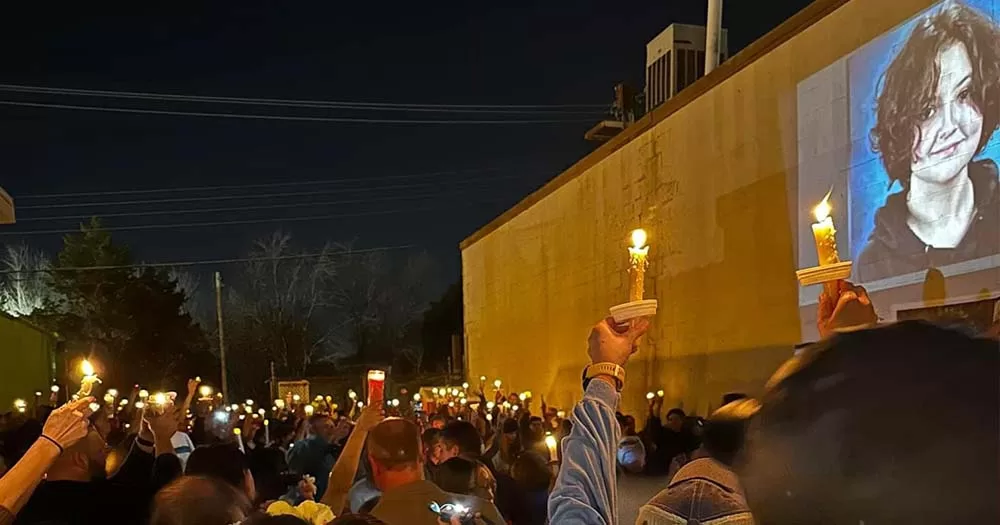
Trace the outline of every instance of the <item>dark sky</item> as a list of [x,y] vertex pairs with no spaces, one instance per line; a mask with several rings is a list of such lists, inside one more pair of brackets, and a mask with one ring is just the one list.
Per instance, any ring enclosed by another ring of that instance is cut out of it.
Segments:
[[[246,194],[269,195],[259,199],[69,208],[21,209],[15,232],[73,228],[79,220],[26,221],[33,217],[165,210],[167,215],[112,218],[105,223],[115,226],[351,214],[377,210],[386,214],[315,221],[138,231],[115,233],[144,261],[167,261],[240,256],[253,239],[283,227],[306,248],[326,240],[353,241],[360,247],[412,244],[429,250],[452,281],[458,276],[458,242],[594,148],[582,139],[587,123],[512,125],[398,125],[289,122],[101,113],[0,106],[0,184],[23,206]],[[599,104],[611,101],[613,83],[623,80],[642,87],[645,43],[672,22],[704,24],[705,0],[642,1],[621,10],[609,2],[579,0],[518,5],[504,2],[244,2],[23,2],[5,9],[0,49],[3,56],[1,83],[67,88],[118,90],[219,96],[441,104]],[[0,100],[173,110],[398,118],[457,118],[461,115],[248,107],[118,100],[0,92]],[[742,48],[809,3],[805,0],[727,1],[723,25],[729,29],[731,52]],[[423,179],[387,179],[341,185],[50,199],[24,197],[35,194],[385,177],[460,170]],[[279,209],[207,214],[181,214],[186,209],[260,204],[288,205]],[[25,240],[53,252],[59,245],[59,235],[0,236],[0,243]],[[285,198],[272,194],[315,190],[328,193]],[[369,201],[310,207],[305,202]],[[503,118],[552,118],[548,117],[499,115]]]

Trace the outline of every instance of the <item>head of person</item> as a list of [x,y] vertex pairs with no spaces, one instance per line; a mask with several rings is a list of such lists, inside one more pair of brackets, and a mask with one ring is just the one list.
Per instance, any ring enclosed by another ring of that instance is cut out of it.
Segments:
[[367,440],[367,449],[374,485],[381,491],[385,492],[399,486],[423,479],[423,457],[419,429],[412,421],[395,417],[383,420],[370,431]]
[[200,476],[218,479],[243,492],[248,499],[252,501],[256,498],[256,487],[246,457],[235,445],[228,443],[220,443],[198,447],[190,454],[185,467],[185,474],[191,476]]
[[242,491],[219,479],[202,476],[182,476],[159,491],[154,498],[149,525],[229,525],[241,522],[247,518],[253,510],[250,501]]
[[310,434],[327,442],[332,442],[336,433],[336,425],[332,418],[326,414],[315,414],[309,418],[308,422]]
[[477,465],[474,461],[459,457],[454,457],[440,464],[438,469],[434,470],[434,481],[437,486],[447,492],[458,494],[471,494],[475,484],[475,477]]
[[504,443],[508,446],[515,444],[518,440],[518,425],[516,420],[512,419],[507,419],[503,421],[502,432],[502,438]]
[[521,488],[530,492],[543,491],[548,491],[552,478],[552,473],[544,457],[536,453],[530,452],[520,455],[515,461],[511,470],[511,475]]
[[680,408],[672,408],[667,413],[666,418],[665,427],[675,432],[680,432],[683,430],[686,417],[685,412]]
[[885,71],[876,105],[876,123],[871,132],[872,149],[880,154],[890,182],[899,181],[907,191],[910,187],[912,177],[934,184],[946,184],[963,173],[974,156],[981,152],[998,126],[1000,113],[1000,28],[979,12],[957,1],[949,1],[918,21],[906,42]]
[[482,440],[474,425],[467,421],[455,421],[448,424],[442,432],[442,438],[445,459],[460,456],[470,459],[474,459],[480,457],[482,453]]
[[436,414],[430,418],[430,427],[439,430],[443,430],[447,424],[447,419],[444,415]]
[[421,438],[423,450],[426,463],[433,465],[438,465],[444,461],[443,448],[441,434],[441,430],[433,428],[429,428],[423,432]]
[[623,415],[619,418],[618,418],[622,433],[625,436],[632,436],[637,434],[636,429],[636,422],[634,417],[630,415]]
[[[749,423],[746,439],[735,465],[758,523],[789,524],[815,522],[818,516],[828,523],[992,523],[1000,521],[1000,483],[995,466],[1000,453],[1000,373],[1000,354],[996,342],[919,322],[904,322],[884,327],[841,334],[806,349],[779,368],[766,386],[759,408]],[[949,423],[929,429],[927,422],[947,413]]]
[[532,437],[536,440],[544,438],[544,432],[545,432],[543,419],[538,416],[532,416],[529,420],[529,429]]
[[747,424],[752,416],[756,413],[760,406],[757,401],[744,396],[736,399],[724,405],[715,411],[704,424],[702,434],[702,447],[707,454],[714,459],[728,466],[732,467],[737,456],[742,449],[746,434]]
[[95,429],[91,428],[85,438],[65,450],[55,461],[48,471],[47,479],[51,481],[89,481],[105,477],[105,467],[108,451],[105,441]]

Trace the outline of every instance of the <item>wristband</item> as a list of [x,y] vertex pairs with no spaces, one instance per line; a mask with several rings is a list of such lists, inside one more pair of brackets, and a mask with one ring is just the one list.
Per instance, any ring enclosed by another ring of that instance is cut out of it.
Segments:
[[48,441],[54,445],[59,451],[60,456],[64,451],[63,447],[54,439],[48,436],[43,433],[39,436],[40,438]]
[[601,375],[605,375],[614,378],[617,391],[621,391],[623,387],[625,378],[625,372],[624,368],[614,363],[605,363],[594,363],[584,369],[583,378],[583,385],[585,391],[590,381],[595,377]]

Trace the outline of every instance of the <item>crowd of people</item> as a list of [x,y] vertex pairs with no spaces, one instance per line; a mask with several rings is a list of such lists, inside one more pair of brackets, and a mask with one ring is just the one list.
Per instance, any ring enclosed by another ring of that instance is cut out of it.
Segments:
[[187,397],[135,392],[123,399],[85,396],[52,409],[40,402],[5,416],[0,484],[0,524],[147,523],[154,525],[315,524],[618,524],[618,480],[623,476],[646,476],[662,481],[662,490],[638,509],[637,524],[996,523],[1000,518],[1000,350],[996,341],[916,321],[876,327],[877,318],[864,290],[844,283],[836,297],[822,296],[819,321],[824,340],[805,348],[776,371],[759,396],[731,393],[707,419],[688,415],[677,407],[664,411],[662,395],[650,394],[648,411],[638,417],[617,411],[626,365],[650,322],[640,318],[622,325],[606,319],[594,325],[587,346],[592,365],[584,372],[583,398],[568,414],[542,402],[534,409],[530,393],[494,393],[463,385],[460,402],[428,402],[402,407],[397,403],[351,403],[345,412],[328,398],[275,400],[271,412],[247,403],[221,407],[212,397],[198,398],[199,381],[189,381]]

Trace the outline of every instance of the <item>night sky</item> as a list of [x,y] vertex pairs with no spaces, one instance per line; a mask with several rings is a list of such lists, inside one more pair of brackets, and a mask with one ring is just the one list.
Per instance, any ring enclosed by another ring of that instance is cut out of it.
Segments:
[[[252,240],[280,228],[290,232],[304,249],[329,241],[353,241],[358,248],[410,244],[426,250],[440,263],[447,281],[459,277],[458,242],[596,147],[581,136],[599,118],[586,115],[477,115],[252,107],[12,93],[0,90],[0,100],[167,110],[375,118],[590,119],[591,123],[496,125],[401,125],[298,122],[117,114],[0,106],[0,184],[17,200],[18,207],[209,196],[264,195],[268,198],[91,207],[19,209],[19,224],[4,231],[73,229],[79,220],[28,221],[32,217],[161,211],[169,214],[106,219],[108,226],[228,221],[381,212],[377,215],[311,221],[115,232],[142,261],[167,261],[233,257],[244,255]],[[496,2],[133,2],[119,5],[103,2],[21,3],[4,11],[2,84],[218,96],[432,104],[610,104],[614,84],[621,79],[642,88],[645,43],[672,22],[704,24],[706,1],[672,0],[637,2],[625,10],[609,2],[576,0],[519,6]],[[810,2],[805,0],[727,1],[723,25],[730,30],[730,53],[747,45]],[[346,179],[346,184],[41,199],[29,195]],[[25,241],[54,253],[60,245],[60,234],[0,237],[0,243]],[[183,214],[187,209],[280,204],[276,209],[218,213]],[[339,202],[306,208],[307,202]],[[315,193],[281,197],[275,193]]]

